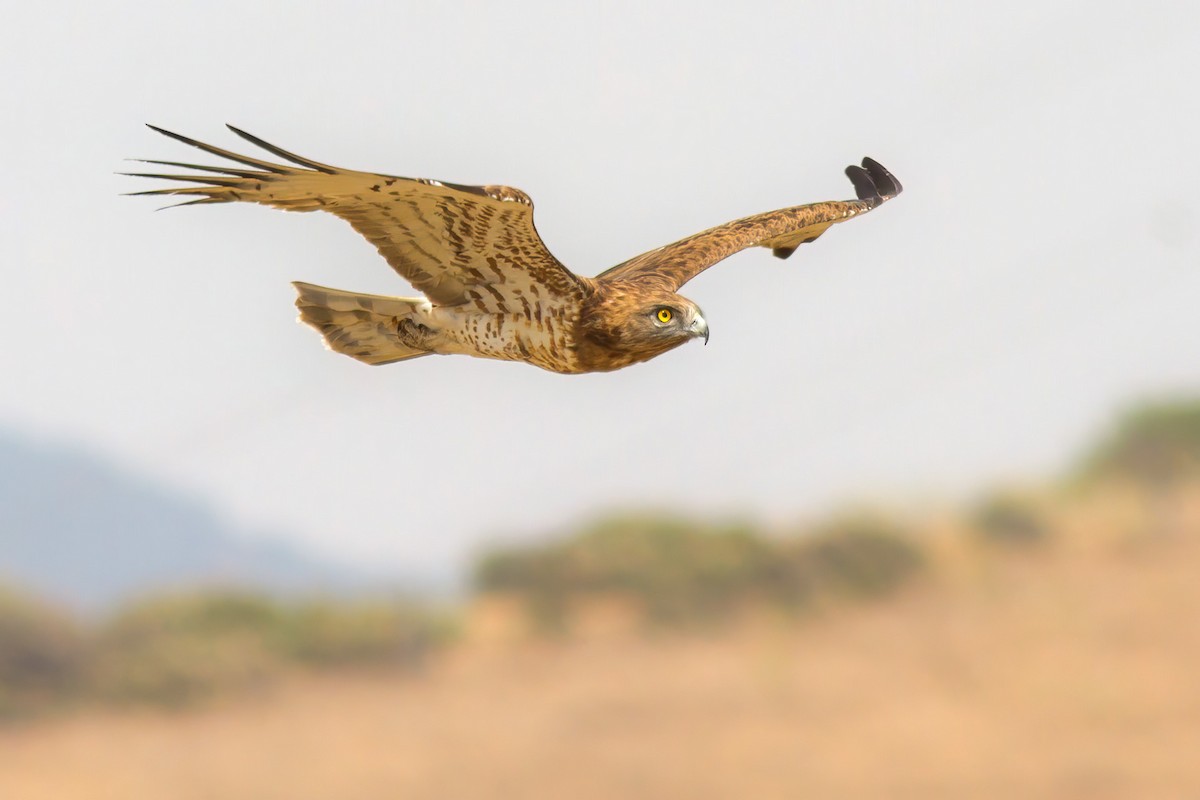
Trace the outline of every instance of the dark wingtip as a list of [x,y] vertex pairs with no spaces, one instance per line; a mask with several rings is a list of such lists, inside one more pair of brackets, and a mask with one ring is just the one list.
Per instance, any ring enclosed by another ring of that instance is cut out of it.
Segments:
[[886,199],[900,194],[903,190],[902,184],[884,167],[880,163],[869,157],[863,157],[862,165],[878,189],[880,194]]
[[903,188],[899,181],[885,168],[875,160],[865,156],[861,166],[852,165],[846,168],[845,173],[854,186],[858,198],[873,207],[900,194]]
[[772,253],[776,258],[785,259],[792,255],[798,247],[793,246],[791,247],[777,247],[772,249]]
[[855,189],[857,197],[861,200],[866,201],[876,200],[880,197],[874,183],[865,169],[856,165],[852,165],[845,168],[845,173],[852,183]]

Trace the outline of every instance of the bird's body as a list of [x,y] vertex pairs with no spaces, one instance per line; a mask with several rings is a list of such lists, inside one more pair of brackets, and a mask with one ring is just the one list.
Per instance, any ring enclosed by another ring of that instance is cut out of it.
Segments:
[[519,312],[458,306],[436,306],[424,299],[396,298],[358,294],[295,282],[299,295],[297,302],[303,320],[324,333],[331,347],[370,363],[388,363],[430,353],[470,355],[501,360],[524,361],[555,372],[572,373],[582,371],[574,348],[580,316],[579,305],[564,304],[544,310],[531,302]]
[[899,183],[879,164],[869,159],[847,169],[859,199],[798,206],[736,220],[636,257],[591,279],[572,273],[549,253],[533,226],[531,199],[519,190],[503,186],[471,186],[345,170],[304,159],[231,127],[238,134],[301,169],[232,153],[156,128],[160,133],[249,167],[212,167],[156,161],[150,163],[196,169],[216,175],[136,175],[203,184],[137,193],[194,196],[187,204],[244,201],[297,211],[325,210],[344,219],[375,245],[390,265],[425,296],[406,298],[365,295],[296,282],[300,319],[320,331],[330,348],[369,364],[392,363],[431,354],[458,354],[528,363],[561,374],[609,371],[650,359],[694,338],[708,338],[708,324],[697,306],[676,292],[702,270],[747,247],[766,246],[782,259],[835,224],[868,211],[902,191]]

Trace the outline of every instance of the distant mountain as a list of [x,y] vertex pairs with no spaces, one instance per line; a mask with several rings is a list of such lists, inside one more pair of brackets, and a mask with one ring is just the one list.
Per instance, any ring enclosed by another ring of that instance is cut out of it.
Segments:
[[333,566],[284,543],[247,535],[227,522],[203,502],[93,456],[65,446],[39,443],[0,429],[0,583],[10,583],[82,609],[103,609],[129,596],[171,586],[205,584],[250,585],[276,591],[337,590],[355,588],[366,580],[350,569]]

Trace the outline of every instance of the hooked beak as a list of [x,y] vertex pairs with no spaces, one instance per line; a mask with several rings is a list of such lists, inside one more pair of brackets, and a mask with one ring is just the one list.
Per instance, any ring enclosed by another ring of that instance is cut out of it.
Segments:
[[709,339],[709,331],[707,323],[702,316],[697,315],[694,319],[689,328],[691,334],[695,337],[703,337],[706,346]]

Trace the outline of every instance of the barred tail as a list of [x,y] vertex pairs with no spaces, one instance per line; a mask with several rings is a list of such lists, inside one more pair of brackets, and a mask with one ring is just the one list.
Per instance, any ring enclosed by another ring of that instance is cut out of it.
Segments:
[[359,294],[294,281],[298,296],[296,304],[300,312],[299,319],[321,333],[330,349],[368,364],[381,365],[428,355],[431,351],[411,346],[402,341],[398,332],[400,321],[418,314],[427,304],[428,300]]

